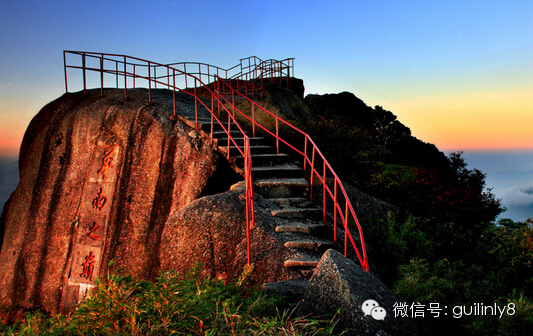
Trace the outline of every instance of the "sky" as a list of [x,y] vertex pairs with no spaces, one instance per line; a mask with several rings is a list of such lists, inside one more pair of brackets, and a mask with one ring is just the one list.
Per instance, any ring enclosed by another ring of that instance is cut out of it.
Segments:
[[228,68],[238,63],[239,59],[254,55],[264,59],[282,59],[294,57],[295,76],[304,80],[306,94],[352,92],[370,106],[379,105],[392,112],[421,140],[432,143],[442,150],[533,149],[533,5],[530,0],[442,1],[381,0],[365,1],[204,1],[158,0],[146,1],[71,1],[2,0],[0,18],[0,155],[16,155],[25,130],[33,116],[46,104],[65,93],[62,50],[76,50],[124,54],[162,63],[197,61]]

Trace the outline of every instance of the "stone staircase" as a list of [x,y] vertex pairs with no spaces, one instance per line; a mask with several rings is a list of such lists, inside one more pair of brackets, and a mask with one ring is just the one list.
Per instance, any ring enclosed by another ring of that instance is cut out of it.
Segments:
[[[296,269],[305,276],[310,276],[317,265],[323,253],[328,249],[334,247],[334,242],[323,238],[333,236],[332,224],[323,222],[323,211],[313,202],[308,199],[309,182],[304,178],[304,170],[293,162],[289,155],[282,153],[278,154],[275,147],[269,145],[263,137],[250,137],[250,148],[252,156],[252,174],[255,191],[263,195],[271,204],[270,214],[277,219],[275,231],[283,235],[285,241],[284,246],[298,251],[299,258],[285,260],[284,267]],[[213,136],[221,153],[227,154],[228,138],[226,133],[220,126],[215,125]],[[244,159],[235,146],[230,146],[230,157],[237,169],[244,169]],[[209,134],[211,118],[199,117],[198,121],[202,130]],[[243,147],[244,139],[239,131],[232,131],[232,136],[239,145]]]

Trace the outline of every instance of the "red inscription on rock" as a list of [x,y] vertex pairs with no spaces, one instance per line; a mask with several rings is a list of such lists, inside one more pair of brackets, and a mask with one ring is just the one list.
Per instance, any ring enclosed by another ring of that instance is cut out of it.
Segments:
[[98,174],[102,174],[102,179],[105,180],[106,175],[109,169],[113,167],[113,162],[114,158],[112,155],[115,148],[116,147],[112,147],[104,152],[104,156],[103,160],[102,165],[98,171],[97,172]]
[[89,237],[93,239],[94,240],[98,240],[100,236],[94,234],[98,229],[100,226],[95,222],[93,222],[93,224],[91,228],[90,227],[90,232],[86,235]]
[[101,186],[100,189],[96,197],[92,202],[93,208],[100,210],[103,208],[107,200],[106,197],[102,196],[103,190]]
[[82,265],[83,269],[83,273],[80,273],[80,277],[87,279],[90,281],[93,281],[92,278],[93,273],[94,269],[94,264],[96,257],[92,251],[90,251],[89,255],[85,256],[85,261]]

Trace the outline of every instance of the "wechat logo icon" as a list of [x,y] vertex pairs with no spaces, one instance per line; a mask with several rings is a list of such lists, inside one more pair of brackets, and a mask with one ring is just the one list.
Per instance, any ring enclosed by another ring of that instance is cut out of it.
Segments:
[[361,308],[365,314],[365,316],[370,315],[376,320],[384,320],[386,313],[385,309],[379,306],[378,302],[374,300],[366,300],[363,304]]

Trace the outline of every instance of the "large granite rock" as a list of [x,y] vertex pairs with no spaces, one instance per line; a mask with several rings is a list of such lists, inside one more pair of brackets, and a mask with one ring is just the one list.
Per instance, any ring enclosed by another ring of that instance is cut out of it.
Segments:
[[[172,112],[172,91],[153,90],[153,103],[148,104],[148,91],[140,89],[128,91],[128,98],[124,99],[122,90],[106,90],[102,98],[99,90],[82,93],[67,94],[44,107],[31,122],[25,134],[20,151],[20,182],[5,207],[0,220],[1,249],[0,256],[0,309],[31,309],[41,307],[50,312],[69,311],[98,278],[119,267],[126,269],[136,276],[150,278],[160,269],[160,251],[162,233],[166,222],[175,213],[203,195],[225,190],[239,178],[203,135],[193,131],[186,123],[168,118]],[[179,110],[193,109],[193,101],[180,96]],[[115,265],[111,269],[107,266],[112,259]]]
[[[109,89],[100,97],[100,90],[65,95],[44,107],[28,126],[20,151],[20,182],[8,201],[0,218],[0,289],[0,315],[5,319],[18,310],[42,308],[50,313],[70,312],[99,279],[121,268],[140,278],[154,278],[159,271],[174,270],[185,272],[197,263],[202,263],[205,275],[231,281],[239,277],[247,261],[247,250],[244,189],[241,176],[236,174],[203,132],[194,130],[189,122],[171,117],[173,107],[171,90],[152,90],[153,103],[148,103],[148,91],[141,89],[128,90],[128,98],[124,99],[122,90]],[[253,272],[250,276],[250,285],[297,278],[302,274],[283,266],[284,260],[295,256],[296,252],[285,247],[282,235],[275,232],[276,220],[270,213],[271,204],[257,193],[255,201],[256,222],[251,231]],[[178,114],[194,116],[194,102],[187,94],[178,96]]]
[[[199,198],[173,214],[166,222],[161,237],[161,244],[159,250],[161,271],[171,270],[186,272],[195,262],[200,262],[203,266],[204,275],[223,280],[235,280],[240,276],[247,261],[247,249],[245,211],[245,188],[243,182],[234,185],[226,192]],[[254,270],[249,276],[248,281],[249,285],[258,285],[267,282],[298,278],[302,275],[296,270],[284,267],[284,260],[292,257],[295,252],[285,247],[283,234],[275,232],[276,220],[270,213],[269,202],[260,195],[256,194],[254,203],[256,220],[251,229],[251,260],[254,264]]]
[[377,278],[360,267],[337,251],[330,248],[323,256],[306,288],[303,302],[300,308],[300,313],[318,315],[335,315],[339,309],[337,331],[344,331],[344,335],[415,335],[422,334],[412,319],[399,317],[395,318],[393,308],[395,303],[403,303],[404,301],[391,291]]

